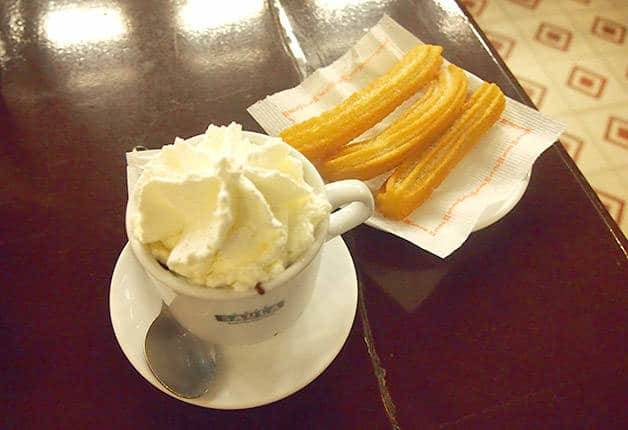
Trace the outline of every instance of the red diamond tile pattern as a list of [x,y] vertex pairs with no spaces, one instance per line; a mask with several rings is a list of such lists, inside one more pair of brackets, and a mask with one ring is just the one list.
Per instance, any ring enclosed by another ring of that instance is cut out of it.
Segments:
[[601,75],[580,66],[574,66],[568,78],[566,85],[571,88],[589,96],[595,98],[599,98],[603,93],[607,82],[607,78]]
[[535,9],[538,5],[540,1],[541,0],[509,0],[512,2],[528,8],[531,9]]
[[617,44],[623,44],[624,42],[626,31],[626,27],[619,23],[603,17],[596,16],[593,22],[591,30],[594,35],[610,42]]
[[628,149],[628,120],[622,119],[614,116],[610,116],[608,120],[604,138],[609,142],[624,148],[624,149]]
[[598,189],[595,189],[596,192],[601,201],[604,205],[609,213],[618,225],[621,223],[626,202],[622,199],[618,197]]
[[[510,65],[522,88],[537,108],[567,121],[585,121],[584,127],[594,134],[589,134],[577,129],[571,129],[560,137],[560,143],[575,163],[594,174],[592,178],[602,203],[628,236],[628,188],[625,183],[626,163],[628,159],[628,116],[623,110],[627,105],[628,67],[623,52],[628,53],[628,21],[622,13],[628,4],[627,0],[459,0],[479,22],[494,50]],[[613,175],[594,175],[612,169]],[[598,145],[601,154],[595,154],[594,145]],[[550,55],[549,61],[538,61]]]
[[560,136],[560,141],[565,149],[572,159],[576,162],[579,158],[582,149],[584,145],[584,141],[579,137],[565,132]]
[[482,13],[486,5],[486,0],[462,0],[462,3],[464,6],[474,18],[479,17]]
[[502,34],[491,31],[485,31],[486,36],[493,46],[504,60],[508,59],[516,43],[515,40],[509,37]]
[[528,79],[517,76],[517,79],[521,85],[536,107],[540,109],[544,99],[546,91],[546,87],[539,83],[532,81]]
[[542,22],[536,32],[534,39],[545,45],[562,51],[567,51],[571,42],[572,36],[571,31],[549,23]]

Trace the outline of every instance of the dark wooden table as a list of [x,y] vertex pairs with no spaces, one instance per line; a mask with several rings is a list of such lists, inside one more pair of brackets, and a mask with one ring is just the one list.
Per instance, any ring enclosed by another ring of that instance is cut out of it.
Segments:
[[[179,136],[197,135],[210,123],[241,122],[248,130],[261,130],[244,109],[259,98],[298,83],[302,74],[334,60],[385,12],[425,41],[443,45],[448,59],[497,84],[512,98],[530,102],[472,22],[454,1],[229,1],[222,4],[206,1],[5,1],[0,7],[0,144],[0,225],[2,305],[2,341],[0,429],[60,428],[346,428],[350,429],[423,428],[626,428],[628,392],[626,327],[628,270],[625,239],[565,152],[556,144],[535,164],[529,189],[514,211],[498,223],[473,235],[458,252],[442,261],[393,236],[362,226],[346,236],[360,273],[360,310],[347,343],[332,365],[310,385],[281,402],[249,410],[228,412],[202,409],[175,401],[146,383],[125,359],[113,335],[108,310],[109,283],[115,261],[124,244],[125,166],[123,153],[136,144],[156,148]],[[302,63],[291,56],[280,17],[285,12],[308,62]]]

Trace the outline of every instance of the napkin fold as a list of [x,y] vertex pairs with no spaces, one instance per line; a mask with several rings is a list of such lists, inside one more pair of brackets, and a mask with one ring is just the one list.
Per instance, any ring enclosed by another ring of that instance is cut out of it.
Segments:
[[[493,221],[504,215],[512,204],[516,204],[519,195],[526,186],[532,166],[541,153],[553,144],[564,130],[565,125],[511,99],[507,99],[505,111],[495,125],[449,175],[428,200],[403,221],[390,220],[377,213],[366,222],[370,225],[401,237],[442,258],[449,255],[462,245],[472,231]],[[269,135],[277,136],[284,128],[328,110],[385,72],[412,48],[422,42],[388,16],[384,17],[341,57],[328,66],[318,69],[297,86],[266,97],[249,107],[248,111]],[[421,95],[420,91],[381,122],[355,140],[362,140],[378,133],[397,117],[408,106]],[[481,79],[467,71],[469,92],[473,91],[482,83]],[[366,182],[373,192],[383,183],[387,175]]]

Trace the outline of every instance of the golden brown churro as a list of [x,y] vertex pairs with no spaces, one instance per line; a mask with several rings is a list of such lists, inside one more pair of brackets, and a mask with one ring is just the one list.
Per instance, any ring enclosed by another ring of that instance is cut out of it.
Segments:
[[391,170],[401,163],[407,155],[421,150],[435,138],[446,130],[459,115],[466,97],[467,87],[467,79],[463,70],[454,65],[449,65],[440,72],[438,80],[431,83],[425,94],[410,107],[384,131],[373,139],[345,146],[340,151],[321,163],[319,167],[323,176],[328,180],[352,178],[367,180]]
[[291,126],[280,133],[281,137],[315,163],[324,159],[383,119],[405,100],[433,79],[437,74],[443,60],[441,56],[442,46],[420,45],[411,50],[386,73],[352,95],[336,106],[320,115]]
[[494,84],[483,83],[463,106],[463,113],[444,134],[426,149],[405,160],[393,173],[377,192],[376,201],[379,211],[387,217],[394,219],[403,219],[428,198],[436,187],[441,184],[448,174],[478,141],[481,136],[497,121],[505,106],[505,97],[499,88]]

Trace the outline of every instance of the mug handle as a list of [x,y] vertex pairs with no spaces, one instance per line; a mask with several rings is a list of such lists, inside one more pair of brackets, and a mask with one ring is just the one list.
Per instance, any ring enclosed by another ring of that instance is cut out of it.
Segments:
[[349,230],[366,221],[374,213],[374,201],[370,190],[364,183],[358,180],[342,180],[325,185],[325,190],[333,211],[334,210],[348,203],[348,205],[330,215],[330,217],[327,240],[342,234]]

